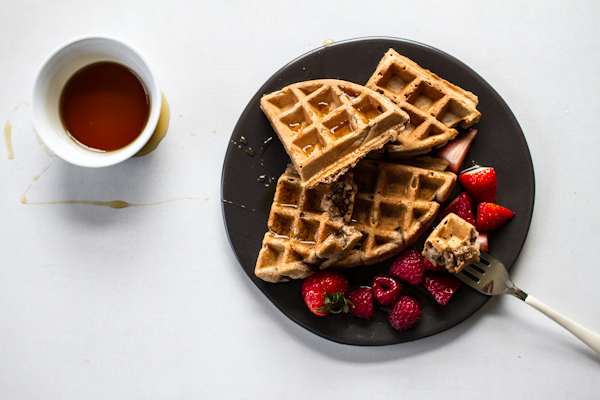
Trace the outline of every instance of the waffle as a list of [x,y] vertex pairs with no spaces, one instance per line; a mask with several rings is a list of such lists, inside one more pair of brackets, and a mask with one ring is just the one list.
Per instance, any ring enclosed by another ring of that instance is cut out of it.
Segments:
[[351,224],[363,234],[362,238],[352,250],[333,266],[340,267],[349,267],[380,262],[398,253],[415,242],[432,223],[440,207],[439,202],[447,200],[456,182],[456,175],[452,173],[387,162],[363,159],[351,171],[358,189],[355,199]]
[[435,265],[444,266],[449,272],[458,272],[468,265],[479,260],[480,251],[479,244],[476,240],[478,233],[473,225],[472,225],[452,212],[446,216],[434,230],[427,239],[424,246],[423,255]]
[[385,154],[392,156],[408,157],[429,152],[432,148],[442,146],[449,141],[455,138],[459,131],[453,128],[459,124],[462,128],[466,128],[479,121],[481,114],[476,108],[478,104],[478,98],[474,94],[444,80],[428,70],[423,69],[413,61],[399,54],[391,48],[384,56],[366,85],[369,88],[382,94],[390,99],[404,110],[410,116],[410,121],[405,129],[398,137],[396,141],[385,146]]
[[338,261],[358,242],[362,235],[359,231],[348,225],[353,211],[353,203],[357,188],[352,181],[352,174],[345,174],[338,182],[312,189],[306,188],[292,165],[290,165],[279,179],[268,222],[269,231],[265,234],[255,269],[255,274],[264,281],[275,282],[305,278],[317,270],[326,268]]
[[339,80],[327,79],[295,83],[273,93],[263,96],[261,100],[261,108],[268,118],[306,186],[313,187],[320,183],[327,184],[335,181],[369,152],[376,149],[381,149],[386,143],[395,141],[409,119],[408,115],[385,96],[359,85]]

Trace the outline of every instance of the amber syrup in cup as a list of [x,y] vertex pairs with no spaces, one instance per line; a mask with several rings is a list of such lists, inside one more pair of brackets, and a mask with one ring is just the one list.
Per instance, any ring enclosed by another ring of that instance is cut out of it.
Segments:
[[135,72],[123,65],[112,62],[98,62],[85,67],[76,72],[68,81],[62,91],[60,102],[60,114],[63,125],[68,133],[78,144],[92,151],[103,152],[115,151],[126,146],[135,140],[142,132],[148,120],[150,112],[150,101],[148,91],[143,81]]

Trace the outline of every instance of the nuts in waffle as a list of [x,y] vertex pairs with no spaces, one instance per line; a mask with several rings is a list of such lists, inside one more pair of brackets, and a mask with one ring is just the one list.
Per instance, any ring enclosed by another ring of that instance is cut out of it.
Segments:
[[306,188],[292,165],[290,165],[279,179],[268,222],[269,232],[264,236],[262,248],[258,257],[254,273],[261,279],[271,282],[279,282],[284,280],[305,278],[320,268],[326,268],[340,259],[356,244],[362,235],[359,231],[348,225],[353,209],[353,203],[357,188],[352,181],[352,174],[346,174],[337,182],[312,189]]
[[479,244],[476,240],[478,233],[473,225],[453,213],[449,213],[434,230],[427,239],[424,246],[423,255],[435,265],[444,266],[449,272],[458,272],[468,265],[479,260],[480,253]]
[[327,79],[295,83],[273,93],[264,96],[261,100],[261,108],[268,118],[306,186],[312,187],[320,183],[325,184],[335,181],[369,152],[376,149],[381,149],[386,143],[395,141],[409,119],[408,115],[386,97],[376,92],[356,84],[339,80]]
[[426,153],[435,147],[440,147],[457,136],[458,132],[454,127],[460,123],[461,127],[466,128],[479,121],[481,114],[476,108],[478,104],[478,99],[476,95],[446,81],[428,70],[421,68],[418,64],[390,49],[381,60],[376,70],[367,83],[367,87],[389,98],[410,116],[410,121],[405,129],[394,143],[390,143],[385,146],[386,154],[405,157]]
[[351,171],[358,188],[355,200],[351,224],[363,234],[362,238],[347,255],[334,265],[338,267],[349,267],[380,262],[398,253],[415,242],[432,223],[440,207],[439,203],[447,199],[456,182],[456,175],[452,173],[387,162],[363,159]]

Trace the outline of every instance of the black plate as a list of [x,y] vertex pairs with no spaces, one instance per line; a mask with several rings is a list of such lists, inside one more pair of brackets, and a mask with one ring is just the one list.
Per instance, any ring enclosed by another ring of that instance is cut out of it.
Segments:
[[[392,48],[447,80],[476,94],[480,102],[478,108],[482,114],[481,122],[476,125],[479,133],[467,157],[467,163],[493,166],[497,171],[499,186],[496,202],[514,211],[517,215],[507,225],[489,235],[491,253],[511,268],[524,244],[532,216],[534,199],[534,175],[531,157],[522,131],[512,112],[495,90],[470,68],[451,56],[434,48],[411,41],[391,38],[364,38],[341,42],[314,50],[293,61],[274,74],[260,89],[248,104],[234,129],[224,162],[222,181],[223,214],[231,245],[240,263],[250,278],[281,311],[295,322],[318,335],[336,342],[355,345],[387,345],[415,340],[441,332],[462,322],[478,310],[489,299],[463,284],[445,307],[439,306],[423,288],[405,286],[405,291],[412,293],[419,299],[423,310],[422,318],[415,328],[402,332],[396,331],[389,325],[385,311],[379,311],[369,320],[362,320],[351,315],[332,315],[318,317],[309,312],[301,297],[299,281],[271,284],[258,279],[253,272],[264,234],[267,230],[267,220],[277,178],[284,170],[289,159],[276,135],[259,106],[261,96],[279,89],[289,84],[312,79],[335,78],[365,84],[386,51]],[[347,270],[352,285],[368,284],[373,275],[384,270],[388,264],[384,262],[378,265]]]

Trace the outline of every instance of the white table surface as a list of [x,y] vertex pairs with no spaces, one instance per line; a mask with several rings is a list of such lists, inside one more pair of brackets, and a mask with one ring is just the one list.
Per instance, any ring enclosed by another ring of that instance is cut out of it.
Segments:
[[[293,5],[277,1],[15,1],[1,0],[0,11],[0,125],[11,124],[10,147],[2,135],[0,147],[0,399],[138,399],[309,398],[327,394],[350,398],[384,396],[426,399],[452,398],[595,399],[600,388],[600,357],[547,318],[513,297],[493,298],[471,318],[446,332],[410,343],[380,347],[353,347],[327,341],[296,325],[271,304],[244,273],[230,247],[222,219],[220,188],[222,164],[231,133],[247,102],[271,75],[291,60],[322,45],[327,38],[335,41],[366,36],[390,36],[415,40],[439,48],[466,63],[491,84],[511,108],[525,132],[536,174],[536,202],[529,235],[512,275],[517,285],[586,327],[600,332],[599,270],[596,253],[600,225],[598,116],[600,112],[600,1],[462,1],[298,2]],[[48,154],[37,140],[29,115],[30,92],[34,73],[45,56],[64,41],[89,33],[111,34],[135,44],[154,64],[171,109],[169,133],[154,153],[97,171],[72,166]],[[65,200],[122,201],[160,204],[120,209],[84,204],[47,204]]]

